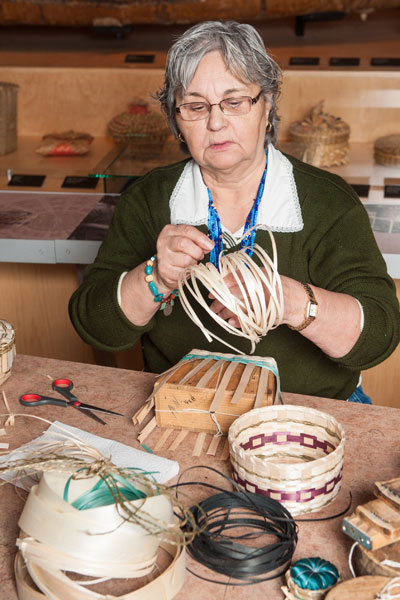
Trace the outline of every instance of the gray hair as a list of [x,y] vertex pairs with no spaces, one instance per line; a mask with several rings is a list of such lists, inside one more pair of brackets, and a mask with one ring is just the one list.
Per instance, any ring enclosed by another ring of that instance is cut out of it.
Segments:
[[268,55],[261,37],[253,26],[232,21],[208,21],[193,26],[177,39],[168,52],[164,85],[155,95],[168,119],[170,129],[176,138],[180,134],[176,119],[176,97],[178,93],[184,95],[203,56],[208,53],[217,50],[221,52],[227,67],[232,74],[243,82],[257,83],[261,88],[264,94],[269,94],[271,106],[269,118],[271,125],[270,131],[266,132],[265,141],[265,146],[276,141],[280,119],[277,113],[276,101],[279,95],[281,80],[281,70],[277,63]]

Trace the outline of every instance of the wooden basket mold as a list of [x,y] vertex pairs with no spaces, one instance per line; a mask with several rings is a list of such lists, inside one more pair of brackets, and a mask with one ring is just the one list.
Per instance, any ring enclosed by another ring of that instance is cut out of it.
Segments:
[[15,332],[11,324],[4,320],[0,320],[0,385],[6,381],[11,374],[12,365],[16,354],[15,341]]
[[341,486],[345,436],[342,426],[329,414],[303,406],[284,405],[255,409],[240,417],[230,427],[228,437],[234,480],[247,491],[263,494],[280,502],[294,515],[315,511],[329,504],[337,495]]
[[0,155],[4,155],[15,151],[17,147],[17,95],[18,85],[6,82],[0,82]]
[[248,356],[240,356],[215,352],[211,354],[205,351],[194,349],[180,361],[176,367],[171,370],[155,384],[155,410],[157,426],[166,428],[183,429],[214,434],[226,434],[232,422],[240,415],[252,409],[273,404],[279,398],[279,380],[276,362],[271,358]]

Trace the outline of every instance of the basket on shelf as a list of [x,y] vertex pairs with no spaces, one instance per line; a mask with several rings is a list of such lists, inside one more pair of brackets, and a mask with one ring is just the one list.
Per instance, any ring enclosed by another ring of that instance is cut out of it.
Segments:
[[18,85],[12,83],[0,82],[0,155],[4,155],[15,151],[17,147],[17,97]]
[[16,352],[15,343],[15,332],[11,324],[4,320],[0,320],[0,385],[6,381],[11,374],[12,366]]
[[387,166],[391,166],[400,165],[400,133],[398,134],[394,134],[381,137],[376,140],[374,144],[374,158],[377,163]]
[[170,134],[169,130],[164,117],[159,113],[154,111],[150,111],[146,102],[141,99],[135,99],[129,106],[128,110],[117,115],[109,122],[107,132],[114,140],[119,147],[126,148],[126,156],[141,158],[145,156],[150,156],[160,154],[166,141]]
[[283,405],[254,409],[239,417],[230,427],[228,436],[234,480],[242,487],[251,492],[263,494],[280,502],[294,515],[315,511],[329,504],[337,495],[341,485],[345,437],[343,428],[332,416],[323,412],[303,406]]
[[340,118],[323,112],[323,100],[313,108],[308,117],[304,120],[292,123],[290,127],[290,137],[293,142],[303,143],[306,149],[303,158],[304,161],[318,167],[324,167],[337,166],[347,164],[348,160],[350,129],[349,125]]

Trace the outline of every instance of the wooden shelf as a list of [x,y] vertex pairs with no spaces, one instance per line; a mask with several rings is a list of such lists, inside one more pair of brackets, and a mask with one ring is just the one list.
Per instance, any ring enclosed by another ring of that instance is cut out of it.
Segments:
[[[97,164],[116,146],[110,138],[94,138],[89,153],[81,156],[63,157],[45,157],[35,152],[40,143],[40,138],[32,136],[20,136],[18,140],[18,146],[17,151],[0,157],[0,189],[11,191],[65,191],[67,189],[61,187],[65,176],[86,176],[94,170]],[[11,169],[14,173],[27,174],[40,174],[47,176],[41,188],[32,188],[8,186],[7,169]],[[94,190],[83,190],[87,193],[101,193],[104,189],[100,180]],[[74,190],[69,189],[67,191],[73,193]],[[81,194],[83,189],[77,189]]]

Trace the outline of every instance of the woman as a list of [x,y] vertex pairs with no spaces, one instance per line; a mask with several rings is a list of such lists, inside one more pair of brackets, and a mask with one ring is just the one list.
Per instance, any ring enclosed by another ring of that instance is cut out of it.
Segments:
[[[225,230],[238,239],[253,223],[269,226],[274,233],[284,297],[283,324],[269,333],[257,344],[256,355],[274,357],[277,361],[283,390],[348,400],[357,387],[360,371],[383,361],[396,347],[399,335],[399,314],[394,285],[373,237],[366,212],[350,186],[336,176],[285,156],[274,148],[279,120],[276,109],[281,70],[266,52],[262,40],[253,27],[233,22],[205,22],[191,28],[173,45],[168,56],[164,86],[157,96],[175,135],[188,148],[191,158],[178,164],[156,169],[137,181],[119,201],[108,234],[93,265],[87,269],[83,283],[71,299],[70,314],[75,327],[86,342],[112,352],[132,347],[141,337],[147,369],[160,373],[194,348],[225,352],[226,348],[217,342],[208,343],[199,329],[188,318],[173,294],[183,269],[200,261],[216,260],[220,248],[220,233]],[[269,234],[260,228],[246,239],[251,248],[255,241],[270,252]],[[237,327],[235,316],[216,300],[210,299],[211,309]],[[200,308],[198,314],[208,329],[216,329],[214,321]],[[248,341],[235,337],[234,344],[248,354]],[[175,303],[169,319],[164,315]],[[234,337],[226,333],[226,340],[232,343]],[[232,280],[232,293],[239,293]]]

